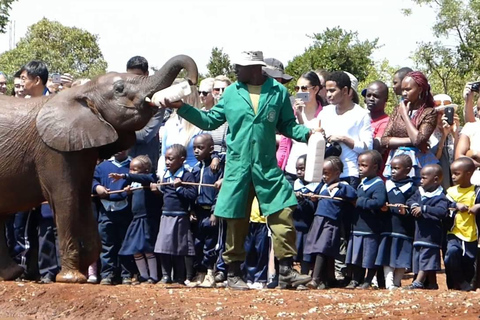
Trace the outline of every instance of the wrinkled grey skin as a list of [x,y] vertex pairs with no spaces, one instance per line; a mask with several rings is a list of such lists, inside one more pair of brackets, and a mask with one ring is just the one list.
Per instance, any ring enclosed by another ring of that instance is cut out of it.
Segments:
[[150,97],[156,92],[171,85],[182,68],[187,70],[189,80],[195,85],[198,75],[196,64],[187,56],[175,56],[150,78],[124,73],[109,73],[83,85],[66,90],[56,95],[38,98],[20,99],[0,95],[0,280],[11,280],[19,276],[23,270],[9,257],[4,235],[5,229],[4,225],[7,215],[19,211],[28,210],[47,200],[53,209],[59,237],[62,270],[55,279],[59,282],[86,282],[85,274],[89,265],[98,259],[100,248],[100,240],[91,207],[91,190],[93,173],[98,158],[107,158],[119,151],[127,149],[135,143],[135,132],[144,127],[158,109],[145,102],[145,97]]

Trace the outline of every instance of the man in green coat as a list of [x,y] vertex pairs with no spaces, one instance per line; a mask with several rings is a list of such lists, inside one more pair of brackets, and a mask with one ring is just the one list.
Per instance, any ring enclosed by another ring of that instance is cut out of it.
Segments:
[[242,58],[234,64],[238,81],[225,89],[224,93],[218,103],[208,112],[201,111],[183,103],[165,101],[166,107],[179,108],[177,114],[204,130],[212,131],[227,121],[229,128],[229,132],[226,139],[227,147],[227,157],[225,172],[215,209],[215,215],[227,219],[226,251],[222,255],[228,267],[227,285],[234,289],[249,289],[241,277],[240,265],[245,259],[244,243],[249,230],[249,220],[253,197],[257,197],[262,215],[266,216],[267,223],[272,232],[272,237],[275,256],[279,259],[280,270],[279,281],[280,287],[295,287],[309,282],[311,277],[298,274],[292,267],[292,257],[296,255],[295,239],[296,235],[292,218],[292,210],[298,203],[290,185],[277,165],[275,135],[277,130],[282,134],[298,141],[307,142],[311,132],[307,127],[297,124],[292,109],[288,93],[285,87],[276,81],[262,74],[263,54],[259,51],[242,52]]

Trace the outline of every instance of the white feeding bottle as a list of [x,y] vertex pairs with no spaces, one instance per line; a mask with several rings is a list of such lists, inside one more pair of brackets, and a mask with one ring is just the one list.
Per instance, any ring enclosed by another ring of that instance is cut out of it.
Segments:
[[153,95],[152,99],[145,98],[146,101],[156,106],[161,107],[161,104],[164,104],[165,98],[172,102],[178,101],[191,94],[191,87],[188,81],[183,81],[157,92]]
[[305,174],[304,179],[309,182],[321,182],[323,178],[323,167],[325,151],[325,139],[322,133],[316,132],[311,134],[308,141],[307,150],[307,154],[305,168]]

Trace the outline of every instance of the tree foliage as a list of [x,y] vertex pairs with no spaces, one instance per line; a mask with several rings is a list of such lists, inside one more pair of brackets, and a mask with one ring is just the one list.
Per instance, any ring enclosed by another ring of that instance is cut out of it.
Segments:
[[[420,70],[424,71],[428,78],[434,93],[448,93],[458,105],[462,106],[462,94],[465,83],[477,79],[480,74],[480,39],[478,35],[480,31],[480,0],[411,0],[419,6],[426,5],[432,8],[436,14],[435,24],[431,27],[437,41],[425,43],[420,43],[414,55],[413,59]],[[447,39],[454,40],[455,45],[451,46],[444,45],[441,41]],[[461,110],[458,115],[463,116]]]
[[312,45],[306,49],[304,53],[295,57],[288,64],[286,68],[287,73],[291,75],[295,78],[299,78],[304,73],[311,70],[321,69],[325,69],[330,71],[339,70],[347,71],[353,74],[361,81],[366,78],[373,63],[371,56],[374,50],[378,48],[378,38],[371,41],[359,41],[357,32],[346,31],[338,27],[332,28],[328,28],[322,33],[317,33],[309,36],[313,41]]
[[76,77],[82,77],[91,78],[106,72],[107,64],[98,45],[98,37],[84,30],[74,27],[67,27],[57,22],[44,19],[29,27],[25,36],[20,40],[15,48],[0,55],[0,65],[2,70],[9,75],[13,74],[18,70],[26,63],[31,60],[41,60],[46,63],[50,72],[69,73]]
[[233,71],[233,68],[230,61],[228,54],[224,53],[222,48],[213,47],[212,50],[210,59],[207,65],[208,72],[207,77],[215,77],[219,75],[224,75],[228,77],[233,81],[236,77]]
[[5,33],[6,31],[6,25],[8,24],[9,20],[9,12],[11,8],[11,4],[17,0],[0,0],[0,33]]

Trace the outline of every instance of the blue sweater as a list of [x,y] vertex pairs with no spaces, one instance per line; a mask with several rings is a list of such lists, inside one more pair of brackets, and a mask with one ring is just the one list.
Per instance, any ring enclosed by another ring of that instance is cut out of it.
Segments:
[[356,207],[354,211],[354,216],[352,222],[352,233],[355,235],[363,235],[380,234],[382,225],[380,221],[382,213],[380,209],[386,204],[387,198],[386,191],[384,183],[380,177],[374,177],[376,178],[368,179],[364,178],[358,187],[357,192],[357,196]]
[[[140,217],[160,215],[161,213],[161,198],[153,193],[151,191],[148,187],[143,189],[133,191],[131,198],[131,209],[134,217]],[[133,188],[142,186],[149,187],[151,182],[152,183],[158,182],[154,174],[127,174],[125,179],[129,185]]]
[[[172,184],[160,186],[160,190],[163,194],[163,201],[162,214],[171,216],[180,215],[188,215],[188,212],[191,208],[197,196],[197,186],[183,185],[176,188]],[[182,167],[173,174],[168,170],[162,180],[162,183],[173,182],[175,178],[179,178],[183,181],[188,182],[195,182],[195,178],[194,175],[183,167]]]
[[319,194],[322,195],[332,197],[340,197],[348,201],[345,201],[323,198],[319,199],[315,215],[327,217],[333,220],[341,220],[345,214],[348,214],[353,211],[353,204],[348,202],[357,199],[357,193],[355,189],[346,182],[343,181],[338,184],[338,187],[334,188],[331,193],[328,189],[328,185],[326,184],[322,187]]
[[[128,174],[131,160],[132,159],[128,158],[121,162],[114,160],[103,161],[103,162],[96,166],[93,179],[92,188],[92,193],[96,195],[96,187],[99,185],[106,187],[112,191],[124,189],[128,184],[126,180],[122,179],[115,181],[107,176],[111,173]],[[110,195],[105,199],[100,199],[101,204],[99,207],[99,212],[114,211],[129,211],[130,209],[128,205],[128,196],[126,192]]]
[[[217,173],[213,173],[210,167],[211,159],[206,159],[205,161],[199,162],[193,168],[192,172],[195,178],[195,182],[205,184],[213,184],[219,180],[223,175],[223,169],[221,168]],[[198,196],[196,202],[197,205],[202,206],[212,206],[216,203],[216,199],[218,195],[218,189],[211,187],[198,187]]]
[[[384,229],[381,235],[390,235],[403,238],[413,239],[415,228],[415,219],[408,213],[405,215],[401,215],[398,208],[390,207],[389,212],[385,214],[385,218]],[[417,191],[417,187],[414,184],[412,178],[408,178],[400,181],[387,180],[386,185],[388,201],[391,204],[406,204],[408,199]]]
[[[297,198],[298,202],[297,206],[292,215],[294,223],[295,229],[300,232],[308,232],[313,220],[317,204],[313,201],[311,199],[302,197],[303,198]],[[317,183],[310,183],[305,185],[305,183],[299,179],[296,179],[293,187],[295,192],[300,192],[303,194],[313,193],[318,194],[321,185]]]
[[442,219],[446,218],[448,214],[448,204],[449,202],[443,193],[443,189],[440,185],[434,192],[425,192],[421,186],[407,202],[410,210],[415,207],[421,207],[421,215],[415,219],[415,226],[414,245],[420,246],[441,248],[442,238]]

